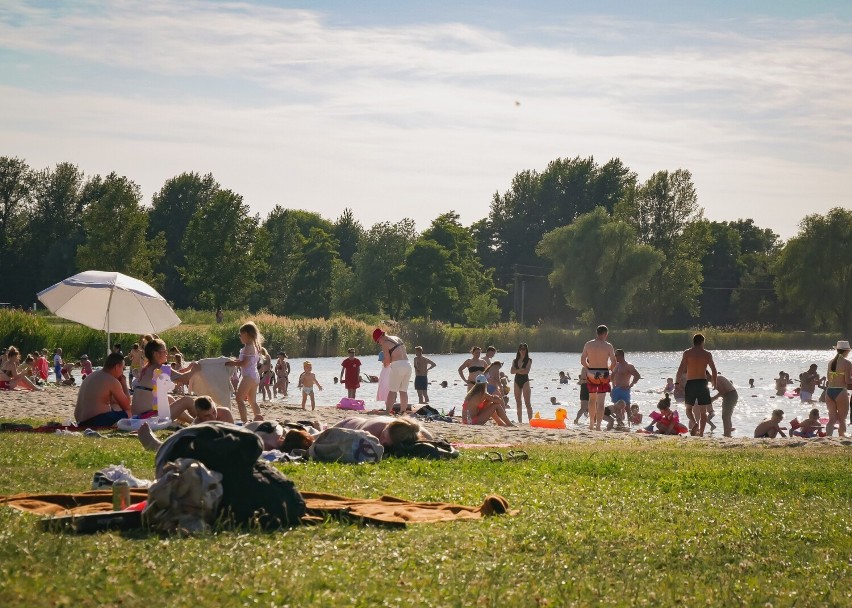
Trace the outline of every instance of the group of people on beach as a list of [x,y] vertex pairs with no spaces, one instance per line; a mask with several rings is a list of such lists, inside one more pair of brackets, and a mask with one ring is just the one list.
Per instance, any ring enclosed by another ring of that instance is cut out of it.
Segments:
[[[77,365],[86,381],[81,384],[74,418],[82,425],[109,426],[124,418],[164,417],[187,423],[207,419],[234,421],[230,408],[218,406],[209,399],[201,402],[178,391],[155,400],[156,376],[171,362],[170,380],[182,388],[199,370],[199,362],[186,364],[178,348],[169,348],[157,335],[145,335],[125,356],[116,344],[100,369],[95,370],[85,354]],[[672,434],[685,431],[702,437],[708,425],[715,429],[713,402],[721,400],[723,434],[729,438],[733,430],[731,418],[739,396],[732,382],[717,370],[711,353],[704,348],[703,334],[694,335],[692,348],[684,351],[674,379],[670,378],[647,431]],[[600,325],[595,338],[586,342],[580,357],[580,406],[573,423],[577,424],[588,415],[588,428],[595,431],[639,423],[642,417],[630,391],[643,376],[626,358],[625,353],[608,342],[608,327]],[[532,362],[527,344],[521,343],[510,365],[511,384],[494,347],[473,347],[457,371],[467,390],[462,403],[461,422],[468,424],[484,424],[490,420],[503,427],[515,424],[507,415],[509,394],[514,394],[518,423],[532,419],[530,373]],[[352,347],[341,364],[340,381],[350,399],[355,399],[362,378],[377,381],[388,414],[410,412],[408,389],[412,374],[420,405],[428,404],[428,372],[436,366],[417,345],[411,362],[403,339],[376,327],[371,336],[379,348],[383,369],[378,378],[361,374],[361,363]],[[256,325],[250,321],[239,328],[240,355],[224,360],[224,371],[231,379],[240,422],[248,423],[250,408],[253,421],[264,421],[256,396],[259,391],[265,399],[288,394],[290,363],[282,350],[274,366]],[[799,376],[800,386],[796,392],[803,402],[812,403],[816,388],[823,387],[829,421],[819,424],[819,410],[813,410],[804,421],[795,420],[791,433],[805,437],[820,432],[845,434],[852,374],[848,342],[839,340],[825,376],[821,378],[816,363]],[[0,388],[34,388],[47,380],[49,367],[46,350],[28,355],[22,365],[17,348],[9,347],[0,356]],[[305,361],[298,382],[302,408],[316,408],[315,391],[324,390],[309,361]],[[783,411],[777,410],[755,428],[755,436],[773,437],[783,433]],[[70,370],[75,364],[64,361],[60,347],[54,351],[54,371],[58,383],[74,382]],[[681,424],[676,410],[671,410],[671,398],[685,405],[686,424]],[[782,371],[775,385],[785,395],[789,376]],[[559,383],[567,383],[570,376],[561,371]],[[124,376],[125,361],[130,365],[130,375]],[[271,393],[263,390],[265,381]]]

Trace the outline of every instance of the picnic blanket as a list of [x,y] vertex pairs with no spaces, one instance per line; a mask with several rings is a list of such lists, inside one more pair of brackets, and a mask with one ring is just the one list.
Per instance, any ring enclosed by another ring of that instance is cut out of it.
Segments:
[[[498,495],[487,496],[481,505],[475,507],[441,502],[416,502],[390,496],[383,496],[377,499],[358,499],[323,493],[301,492],[307,508],[307,516],[303,523],[312,523],[328,518],[397,527],[404,527],[408,524],[481,519],[488,516],[503,514],[517,515],[517,510],[510,509],[506,499]],[[94,490],[75,494],[20,494],[9,496],[0,496],[0,504],[44,516],[54,517],[112,512],[112,490]],[[137,504],[147,499],[147,490],[130,488],[131,504]]]

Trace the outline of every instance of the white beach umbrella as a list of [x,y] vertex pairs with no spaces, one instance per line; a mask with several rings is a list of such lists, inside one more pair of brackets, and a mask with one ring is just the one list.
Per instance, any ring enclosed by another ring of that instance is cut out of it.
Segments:
[[181,322],[166,300],[154,289],[144,282],[121,273],[92,270],[76,274],[38,293],[37,298],[55,315],[107,333],[107,346],[109,350],[109,333],[134,333],[138,334],[157,333],[176,326]]

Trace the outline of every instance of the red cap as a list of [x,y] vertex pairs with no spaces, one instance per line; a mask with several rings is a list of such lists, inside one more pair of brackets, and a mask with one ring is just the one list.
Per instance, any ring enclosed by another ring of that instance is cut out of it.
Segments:
[[378,342],[379,339],[385,332],[379,328],[376,328],[373,333],[372,335],[374,342]]

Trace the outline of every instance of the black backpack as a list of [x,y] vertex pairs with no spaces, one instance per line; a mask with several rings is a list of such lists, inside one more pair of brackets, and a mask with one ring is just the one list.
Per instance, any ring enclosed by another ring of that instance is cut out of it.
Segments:
[[305,513],[305,504],[294,483],[267,462],[258,460],[263,448],[260,438],[254,433],[233,424],[217,422],[206,422],[182,429],[167,439],[157,452],[156,463],[158,478],[165,463],[180,458],[192,458],[201,462],[210,469],[222,474],[223,495],[217,516],[222,523],[237,527],[256,527],[271,529],[297,524]]

